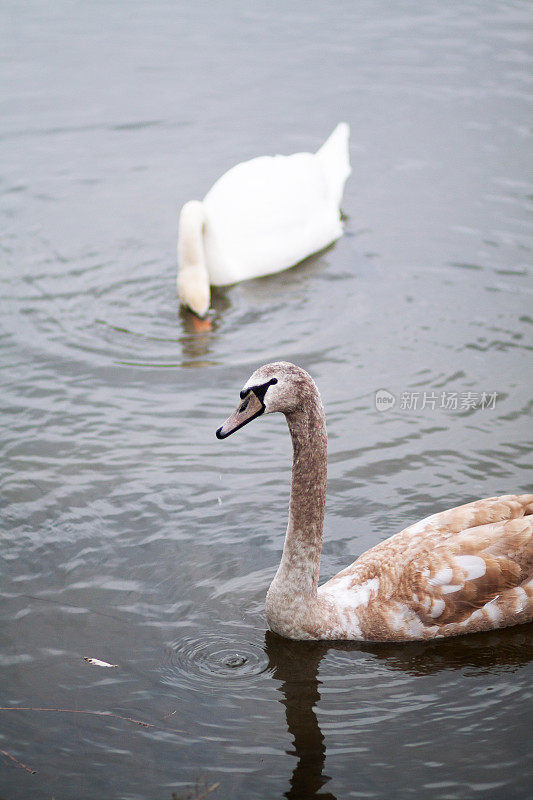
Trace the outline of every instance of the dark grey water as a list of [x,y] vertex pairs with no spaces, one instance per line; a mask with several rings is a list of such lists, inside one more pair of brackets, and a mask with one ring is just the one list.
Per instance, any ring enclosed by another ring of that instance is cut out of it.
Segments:
[[[344,798],[516,799],[528,796],[531,626],[437,644],[375,647],[298,644],[265,635],[264,596],[281,554],[288,495],[290,444],[282,417],[262,420],[221,444],[213,434],[236,402],[242,384],[260,363],[284,357],[310,369],[324,395],[330,435],[330,478],[322,576],[329,577],[370,546],[424,515],[471,499],[527,488],[531,359],[530,206],[531,6],[525,2],[336,3],[14,2],[2,3],[4,97],[1,133],[2,455],[1,707],[68,711],[0,711],[0,796],[8,800],[27,798],[161,800],[219,782],[209,796],[222,800]],[[186,200],[203,195],[218,176],[235,163],[258,154],[317,148],[338,121],[350,122],[353,173],[345,192],[346,234],[334,247],[289,272],[216,292],[213,330],[199,333],[175,301],[175,250],[178,208]],[[378,412],[373,399],[379,388],[395,393],[395,409]],[[88,665],[84,655],[120,665],[114,671]],[[148,729],[121,717],[146,721]]]

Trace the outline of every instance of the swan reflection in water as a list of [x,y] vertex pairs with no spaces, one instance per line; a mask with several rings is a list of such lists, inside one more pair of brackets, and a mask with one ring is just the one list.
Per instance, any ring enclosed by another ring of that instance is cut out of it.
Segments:
[[294,642],[267,631],[265,635],[265,649],[273,677],[282,682],[279,690],[284,697],[281,701],[284,706],[288,729],[294,740],[294,750],[287,752],[298,759],[290,781],[290,788],[284,796],[293,800],[313,800],[317,798],[324,800],[337,800],[334,794],[319,791],[331,778],[323,773],[326,751],[323,735],[314,709],[320,700],[318,669],[321,660],[329,648],[321,643],[309,642]]
[[182,353],[182,367],[197,367],[208,366],[214,362],[211,356],[221,319],[226,312],[231,308],[231,301],[225,290],[214,290],[213,295],[214,312],[204,319],[198,317],[190,311],[181,305],[178,310],[178,315],[181,332],[179,337]]
[[510,629],[493,631],[439,641],[393,644],[298,642],[285,639],[270,631],[265,633],[265,649],[273,679],[281,682],[277,690],[281,693],[289,733],[293,739],[294,749],[286,751],[296,758],[289,788],[284,795],[288,800],[337,800],[337,796],[324,786],[332,779],[324,771],[326,756],[326,744],[315,710],[321,701],[320,686],[327,685],[328,677],[318,678],[320,662],[328,653],[344,651],[349,659],[349,653],[369,654],[384,664],[387,670],[398,672],[414,677],[433,675],[443,671],[473,669],[482,674],[512,672],[533,660],[533,623]]
[[336,246],[332,245],[311,256],[293,267],[282,272],[226,287],[211,287],[211,311],[203,320],[185,307],[179,306],[177,312],[179,333],[178,340],[182,352],[182,367],[199,367],[211,365],[219,361],[221,354],[228,353],[230,344],[219,341],[223,331],[226,338],[229,332],[235,337],[230,343],[232,352],[250,352],[250,323],[259,321],[271,331],[283,330],[283,321],[294,316],[293,303],[298,304],[305,293],[311,291],[314,277],[326,272],[330,254]]

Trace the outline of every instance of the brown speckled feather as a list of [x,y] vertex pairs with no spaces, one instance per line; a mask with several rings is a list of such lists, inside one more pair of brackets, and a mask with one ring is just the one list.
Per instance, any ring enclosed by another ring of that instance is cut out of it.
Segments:
[[531,558],[533,534],[533,518],[519,518],[508,521],[495,522],[467,529],[454,535],[431,551],[427,550],[408,564],[399,583],[398,591],[426,623],[444,624],[464,621],[475,610],[494,600],[509,589],[520,586],[527,578],[531,571]]
[[533,495],[506,495],[480,500],[435,514],[409,527],[372,548],[320,588],[319,595],[330,596],[350,607],[349,594],[356,594],[361,586],[371,586],[370,600],[353,609],[362,638],[373,640],[427,638],[499,627],[526,620],[531,615],[530,584],[533,565]]

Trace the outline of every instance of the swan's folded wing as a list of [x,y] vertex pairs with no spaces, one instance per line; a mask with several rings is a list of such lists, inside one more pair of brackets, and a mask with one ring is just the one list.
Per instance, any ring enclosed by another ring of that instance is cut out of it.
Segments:
[[343,230],[339,209],[330,197],[330,189],[320,162],[314,154],[298,153],[290,156],[262,156],[237,165],[224,174],[214,185],[203,199],[207,220],[204,238],[211,284],[221,285],[273,273],[292,266],[312,254],[319,251],[341,236]]
[[533,516],[528,516],[482,525],[464,530],[433,549],[425,549],[409,562],[400,579],[396,595],[398,599],[403,599],[425,624],[443,625],[460,622],[468,618],[475,610],[496,599],[507,590],[521,585],[531,573],[533,566]]
[[533,513],[533,494],[522,494],[520,495],[505,495],[481,499],[459,506],[436,513],[408,527],[402,533],[418,536],[424,533],[429,536],[439,533],[447,537],[475,527],[490,523],[501,522]]

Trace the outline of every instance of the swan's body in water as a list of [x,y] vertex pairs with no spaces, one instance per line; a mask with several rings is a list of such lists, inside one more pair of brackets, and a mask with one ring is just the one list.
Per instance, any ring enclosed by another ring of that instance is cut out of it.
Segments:
[[292,266],[329,245],[342,234],[340,207],[345,182],[351,171],[348,152],[349,128],[346,123],[340,123],[317,153],[299,153],[288,156],[259,157],[237,165],[224,174],[214,185],[202,201],[189,201],[181,208],[178,237],[178,267],[177,284],[180,300],[201,317],[208,313],[210,302],[210,285],[220,286],[277,272]]
[[289,519],[281,563],[266,597],[266,616],[271,630],[292,639],[391,641],[429,639],[499,628],[530,621],[533,615],[533,494],[511,495],[483,499],[431,515],[372,548],[319,588],[318,584],[325,504],[327,464],[327,437],[324,411],[318,390],[308,373],[291,363],[277,362],[257,369],[240,392],[242,403],[217,432],[217,438],[224,438],[261,414],[279,411],[285,414],[294,446]]

